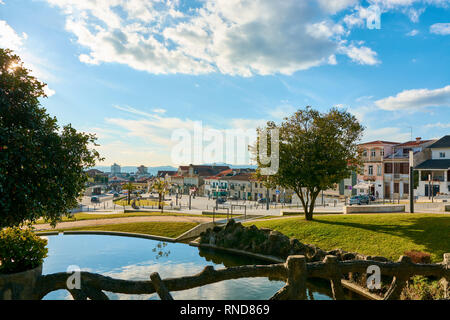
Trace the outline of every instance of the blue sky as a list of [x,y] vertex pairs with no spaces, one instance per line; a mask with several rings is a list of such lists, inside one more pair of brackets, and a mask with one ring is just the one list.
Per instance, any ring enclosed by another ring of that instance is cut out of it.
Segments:
[[[166,1],[130,0],[2,0],[0,6],[0,46],[15,50],[40,79],[48,84],[48,98],[42,101],[43,106],[63,124],[70,123],[79,130],[98,134],[100,145],[98,149],[106,159],[102,164],[107,165],[117,162],[123,165],[173,165],[171,157],[171,134],[178,129],[192,130],[195,121],[201,121],[203,127],[221,130],[237,128],[251,129],[269,120],[279,121],[300,107],[310,105],[322,111],[338,106],[354,113],[367,128],[363,141],[375,140],[406,141],[413,137],[436,138],[450,133],[450,0],[335,0],[286,0],[282,2],[269,0]],[[376,21],[378,11],[380,19],[380,28],[368,28],[367,21]]]

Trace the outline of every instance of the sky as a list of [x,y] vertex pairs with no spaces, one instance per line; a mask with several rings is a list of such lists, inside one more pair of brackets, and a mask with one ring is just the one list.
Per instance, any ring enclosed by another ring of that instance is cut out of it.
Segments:
[[175,139],[188,132],[193,134],[190,163],[230,162],[241,163],[249,162],[247,158],[221,159],[223,155],[204,151],[207,142],[203,136],[202,149],[196,148],[195,128],[201,127],[205,136],[220,132],[248,132],[270,120],[279,122],[299,109],[308,105],[325,112],[334,106],[352,112],[366,128],[362,141],[383,140],[403,142],[418,137],[425,139],[438,138],[450,133],[450,0],[282,0],[208,0],[194,1],[172,0],[0,0],[0,47],[14,50],[36,77],[45,82],[48,98],[42,99],[42,106],[63,125],[70,123],[78,130],[97,134],[99,145],[97,149],[105,159],[100,165],[175,165],[183,163],[173,153],[180,140]]

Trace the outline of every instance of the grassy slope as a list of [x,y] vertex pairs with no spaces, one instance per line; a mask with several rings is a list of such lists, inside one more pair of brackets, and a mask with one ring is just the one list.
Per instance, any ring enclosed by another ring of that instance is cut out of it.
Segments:
[[[73,218],[63,217],[63,222],[72,221],[92,220],[103,219],[121,218],[128,217],[151,216],[174,216],[201,217],[205,217],[212,218],[212,215],[203,215],[182,213],[163,212],[165,213],[157,212],[132,212],[120,214],[98,214],[84,213],[82,212],[74,214]],[[214,216],[217,218],[226,218],[227,216],[222,214],[218,214]],[[42,224],[46,223],[42,218],[35,223],[38,224]]]
[[55,230],[62,231],[106,231],[123,232],[144,234],[151,235],[162,236],[166,237],[175,238],[179,236],[185,232],[191,229],[197,225],[197,223],[175,222],[142,222],[140,223],[127,223],[121,224],[107,225],[84,227],[67,229]]
[[444,253],[450,252],[450,214],[397,214],[369,215],[315,216],[314,221],[307,221],[302,217],[269,220],[254,222],[256,226],[277,230],[290,237],[297,238],[303,243],[314,244],[325,250],[329,250],[339,248],[368,255],[378,255],[397,260],[405,251],[416,250],[430,253],[434,262],[442,261]]

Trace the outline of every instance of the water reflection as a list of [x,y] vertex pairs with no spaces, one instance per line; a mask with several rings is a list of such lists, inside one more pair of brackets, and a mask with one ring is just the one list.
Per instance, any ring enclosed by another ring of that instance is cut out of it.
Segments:
[[163,250],[167,247],[167,243],[165,242],[159,242],[155,247],[152,251],[156,253],[157,253],[156,257],[155,257],[157,260],[163,257],[168,257],[170,254],[170,250]]
[[[84,271],[88,271],[123,280],[148,280],[151,273],[158,272],[162,278],[169,278],[193,275],[203,270],[205,266],[212,265],[215,269],[243,265],[267,264],[267,262],[242,256],[202,249],[179,243],[168,243],[145,239],[98,235],[62,235],[48,237],[49,256],[44,260],[43,273],[47,274],[66,271],[68,266],[77,265]],[[179,292],[172,292],[174,299],[223,300],[264,300],[269,298],[285,284],[280,281],[271,281],[266,278],[246,278],[242,279],[230,280]],[[330,299],[329,284],[328,283],[328,292],[323,288],[308,286],[310,298],[318,300]],[[130,295],[107,293],[110,299],[158,299],[157,295]],[[70,295],[64,289],[50,293],[44,299],[71,299]]]

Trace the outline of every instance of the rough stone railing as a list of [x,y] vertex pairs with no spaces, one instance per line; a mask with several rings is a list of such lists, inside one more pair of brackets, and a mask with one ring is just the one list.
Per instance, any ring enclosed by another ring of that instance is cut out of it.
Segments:
[[171,300],[172,296],[169,292],[186,290],[222,281],[243,278],[262,277],[286,282],[285,286],[276,293],[271,299],[276,300],[302,300],[307,299],[307,278],[314,278],[329,279],[334,299],[339,300],[345,299],[341,280],[346,273],[358,273],[365,274],[369,266],[376,266],[380,267],[382,275],[393,276],[393,281],[383,299],[388,300],[397,300],[410,277],[417,275],[432,276],[445,279],[445,290],[447,295],[450,278],[450,254],[445,254],[443,262],[436,264],[418,264],[412,263],[409,257],[402,256],[398,262],[381,262],[366,260],[338,261],[336,256],[326,256],[323,261],[308,263],[304,256],[290,256],[285,263],[259,266],[241,266],[216,270],[211,266],[206,267],[203,271],[195,275],[185,277],[161,279],[158,273],[151,274],[149,281],[139,281],[119,280],[97,274],[85,272],[80,273],[81,284],[80,289],[68,290],[67,281],[72,274],[68,273],[59,273],[40,276],[37,280],[31,299],[41,299],[50,292],[61,289],[65,289],[69,291],[75,300],[107,300],[108,298],[104,291],[125,294],[152,294],[156,292],[162,300]]

